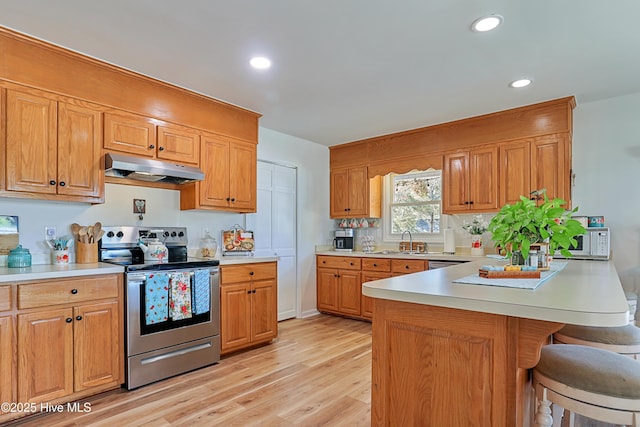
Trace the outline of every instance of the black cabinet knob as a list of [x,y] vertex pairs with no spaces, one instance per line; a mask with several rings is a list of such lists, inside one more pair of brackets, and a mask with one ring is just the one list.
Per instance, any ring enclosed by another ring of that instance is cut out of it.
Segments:
[[379,266],[375,263],[372,265],[375,267]]
[[71,292],[71,294],[75,294],[74,295],[78,293],[78,290],[76,289],[72,289]]
[[250,274],[249,275],[253,276],[254,274],[254,272],[252,271],[248,273]]
[[71,318],[67,318],[65,319],[66,323],[70,323],[74,320]]
[[164,149],[164,147],[159,147],[158,149],[159,151],[163,151]]
[[78,321],[82,320],[82,316],[78,315],[77,317],[76,315],[76,320]]
[[250,290],[249,289],[247,293],[250,294],[253,292]]
[[235,202],[235,198],[231,198],[231,202]]
[[230,202],[228,201],[232,200],[228,197],[226,199],[226,201]]
[[151,149],[154,149],[155,147],[156,146],[152,144],[148,147]]
[[56,181],[54,180],[50,180],[50,185],[56,185]]
[[255,288],[252,292],[254,295],[256,292]]
[[405,265],[405,269],[409,269],[410,267],[407,265]]
[[67,184],[63,181],[62,181],[58,184],[63,187]]
[[470,201],[469,204],[474,204],[474,202],[472,201]]

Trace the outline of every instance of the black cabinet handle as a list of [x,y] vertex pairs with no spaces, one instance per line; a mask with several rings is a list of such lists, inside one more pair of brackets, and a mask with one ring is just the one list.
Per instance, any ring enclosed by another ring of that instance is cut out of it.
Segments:
[[352,266],[355,264],[352,262],[350,262],[350,265]]
[[253,292],[250,290],[249,289],[247,293],[250,294]]
[[67,318],[65,319],[66,323],[70,323],[74,320],[71,318]]
[[235,202],[235,198],[231,198],[231,202]]
[[155,147],[156,146],[152,144],[150,145],[149,146],[150,149],[154,149]]
[[58,184],[63,187],[66,185],[64,181],[62,181]]
[[160,151],[164,151],[164,147],[159,147],[158,150]]
[[82,320],[82,316],[78,315],[76,318],[77,322],[78,321]]
[[255,288],[252,292],[254,295],[256,292]]
[[375,263],[372,265],[375,267],[379,266]]
[[228,202],[231,200],[228,196],[226,199],[227,203]]
[[72,289],[71,292],[71,294],[75,294],[74,295],[78,293],[78,290],[76,289]]
[[409,269],[410,267],[407,265],[405,265],[405,269]]
[[467,201],[465,201],[464,204],[467,205],[470,203]]
[[472,201],[470,201],[469,204],[474,204],[474,202]]
[[254,274],[254,272],[252,271],[248,273],[250,274],[249,275],[253,276]]
[[54,180],[50,180],[50,185],[56,185],[56,181]]

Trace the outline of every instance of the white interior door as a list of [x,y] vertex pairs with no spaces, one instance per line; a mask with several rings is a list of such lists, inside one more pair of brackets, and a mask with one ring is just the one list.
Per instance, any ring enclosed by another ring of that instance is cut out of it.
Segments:
[[247,229],[254,231],[255,245],[255,256],[278,256],[278,321],[296,317],[297,287],[296,230],[297,226],[296,207],[296,196],[297,168],[284,166],[258,160],[257,171],[257,213],[247,215],[246,222]]

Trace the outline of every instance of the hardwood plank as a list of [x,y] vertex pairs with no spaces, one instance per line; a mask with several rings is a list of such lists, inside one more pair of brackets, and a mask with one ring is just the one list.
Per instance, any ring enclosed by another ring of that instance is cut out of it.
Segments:
[[91,403],[91,412],[79,413],[68,412],[44,414],[17,421],[9,425],[65,427],[74,426],[193,426],[197,425],[284,426],[330,425],[335,426],[370,426],[371,354],[371,323],[320,314],[310,318],[287,320],[279,323],[279,338],[272,344],[226,357],[218,364],[129,391],[123,389],[92,397],[79,403]]

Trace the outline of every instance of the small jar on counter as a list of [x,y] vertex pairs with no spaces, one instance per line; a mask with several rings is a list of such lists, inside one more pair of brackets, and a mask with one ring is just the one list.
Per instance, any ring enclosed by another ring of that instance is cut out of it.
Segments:
[[32,262],[32,257],[29,250],[24,248],[20,244],[17,247],[10,251],[7,260],[7,266],[10,268],[17,268],[30,267]]
[[529,266],[531,266],[537,268],[538,268],[538,251],[536,250],[530,250],[529,255]]

